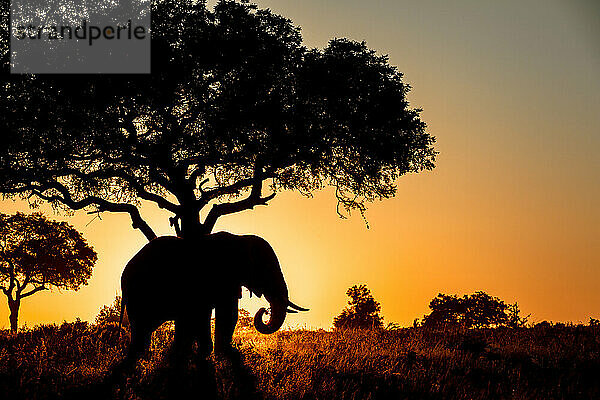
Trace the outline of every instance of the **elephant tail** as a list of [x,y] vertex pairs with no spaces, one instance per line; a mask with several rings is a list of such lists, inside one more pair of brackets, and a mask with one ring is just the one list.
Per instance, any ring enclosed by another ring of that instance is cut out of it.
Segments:
[[122,296],[121,301],[120,317],[119,322],[119,336],[120,338],[122,324],[125,308],[125,301],[124,296]]

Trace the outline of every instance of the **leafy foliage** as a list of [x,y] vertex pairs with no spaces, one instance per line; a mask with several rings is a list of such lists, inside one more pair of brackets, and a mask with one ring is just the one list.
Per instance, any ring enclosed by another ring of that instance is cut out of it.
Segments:
[[[111,305],[104,305],[100,310],[98,314],[95,319],[95,323],[100,325],[107,324],[118,324],[120,319],[121,305],[122,297],[117,295]],[[123,317],[122,326],[126,328],[129,327],[129,322],[126,310]]]
[[77,290],[86,283],[91,276],[93,267],[97,259],[96,253],[77,230],[66,222],[51,221],[40,213],[7,215],[0,213],[0,286],[7,297],[11,314],[11,329],[17,330],[17,315],[21,300],[38,292],[53,287],[71,290]]
[[423,325],[431,327],[456,326],[461,326],[467,328],[479,328],[499,326],[520,327],[526,324],[528,317],[521,317],[519,308],[517,303],[508,305],[498,298],[493,297],[482,291],[478,291],[471,295],[464,295],[461,299],[455,295],[447,295],[441,293],[430,302],[429,307],[433,312],[423,318]]
[[250,312],[243,308],[240,308],[238,312],[238,320],[236,326],[237,329],[252,329],[254,326],[254,319]]
[[90,278],[97,255],[78,231],[68,223],[49,220],[41,213],[26,214],[18,212],[14,215],[0,214],[0,260],[2,264],[0,278],[2,283],[17,286],[24,290],[24,284],[37,285],[49,285],[59,288],[71,290],[76,290]]
[[513,304],[507,304],[507,326],[512,328],[516,328],[523,327],[528,323],[530,315],[524,316],[521,315],[521,311],[519,307],[517,301]]
[[[406,97],[410,87],[404,83],[400,72],[363,43],[344,39],[333,39],[325,49],[307,49],[302,43],[301,30],[285,18],[244,1],[219,1],[211,11],[202,0],[160,0],[152,2],[152,75],[24,76],[4,74],[0,86],[0,123],[3,128],[3,145],[0,149],[0,193],[9,197],[19,196],[69,210],[125,212],[149,240],[156,236],[137,210],[140,200],[153,202],[173,214],[171,222],[180,236],[209,233],[219,217],[266,204],[280,190],[294,190],[306,195],[327,186],[334,187],[340,209],[365,211],[365,203],[394,196],[396,178],[406,173],[433,169],[436,152],[418,109],[410,109]],[[7,73],[9,60],[8,46],[0,47],[0,57]],[[7,28],[8,2],[2,2],[2,27]],[[262,195],[263,181],[270,185],[271,195]],[[3,43],[8,43],[8,29],[0,29]],[[200,211],[206,208],[205,219],[200,222]]]
[[348,302],[349,307],[346,307],[339,315],[334,318],[334,327],[338,329],[379,329],[383,328],[383,319],[379,314],[381,308],[379,303],[374,299],[366,285],[355,285],[348,289],[346,293],[350,298]]

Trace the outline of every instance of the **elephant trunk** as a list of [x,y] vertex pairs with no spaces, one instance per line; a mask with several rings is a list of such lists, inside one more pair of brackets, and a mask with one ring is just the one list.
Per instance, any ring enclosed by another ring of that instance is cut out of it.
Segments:
[[263,315],[268,311],[264,308],[261,308],[256,314],[254,320],[254,325],[258,332],[265,334],[272,334],[281,328],[285,320],[287,311],[287,299],[284,300],[278,299],[276,300],[268,300],[271,306],[270,315],[268,322],[263,322]]

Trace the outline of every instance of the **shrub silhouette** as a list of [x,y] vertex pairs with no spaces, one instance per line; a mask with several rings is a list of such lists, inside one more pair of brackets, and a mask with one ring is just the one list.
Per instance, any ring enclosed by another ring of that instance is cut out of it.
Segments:
[[245,308],[240,308],[238,312],[238,320],[236,326],[239,329],[252,329],[254,326],[254,319],[250,312],[244,309]]
[[524,327],[527,323],[531,314],[529,314],[526,316],[520,316],[520,309],[517,302],[513,304],[508,304],[507,307],[508,317],[507,326],[513,328]]
[[[120,317],[121,303],[122,297],[117,295],[111,305],[104,305],[100,310],[98,314],[95,319],[96,324],[102,325],[109,323],[119,323]],[[128,328],[129,326],[129,321],[127,317],[127,312],[125,311],[122,323],[122,326]]]
[[424,316],[423,321],[423,325],[427,327],[459,326],[467,328],[476,328],[497,327],[502,326],[514,328],[524,326],[528,320],[528,316],[524,317],[520,317],[520,310],[517,303],[507,305],[505,302],[496,297],[493,297],[482,291],[478,291],[471,295],[464,295],[461,299],[455,295],[447,295],[441,293],[430,302],[429,306],[432,311],[429,315]]
[[338,316],[334,318],[334,327],[337,329],[379,329],[383,328],[383,318],[379,315],[380,309],[380,303],[374,299],[366,285],[355,285],[348,289],[346,293],[350,298],[348,302],[349,307],[346,307]]

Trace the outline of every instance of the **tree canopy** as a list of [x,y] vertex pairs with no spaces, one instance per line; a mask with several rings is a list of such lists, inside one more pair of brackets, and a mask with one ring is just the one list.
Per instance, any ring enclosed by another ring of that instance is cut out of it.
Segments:
[[[139,212],[140,201],[149,201],[172,213],[171,223],[181,237],[209,233],[219,217],[266,204],[281,190],[292,190],[308,195],[329,185],[335,189],[339,214],[364,209],[367,202],[395,196],[397,178],[405,173],[433,169],[435,159],[434,138],[428,134],[419,109],[410,108],[406,98],[410,88],[388,58],[368,48],[365,43],[342,39],[332,39],[323,50],[304,47],[299,29],[288,19],[246,2],[219,1],[212,10],[199,0],[158,0],[152,2],[151,75],[8,75],[9,46],[0,46],[4,72],[0,86],[0,123],[3,129],[0,151],[0,193],[8,197],[21,197],[36,205],[43,200],[63,209],[129,213],[134,228],[140,229],[149,240],[156,236]],[[8,2],[3,1],[1,43],[8,43]],[[263,182],[270,188],[263,194]]]
[[97,258],[96,252],[87,243],[80,233],[68,223],[49,220],[40,213],[7,215],[0,213],[0,287],[7,297],[11,313],[10,318],[12,331],[17,330],[17,318],[21,299],[28,297],[40,291],[54,287],[62,289],[77,290],[88,281]]
[[383,328],[383,319],[379,314],[381,308],[380,303],[375,300],[366,285],[355,285],[348,289],[346,293],[350,298],[348,305],[339,315],[334,318],[334,327],[338,329],[379,329]]

